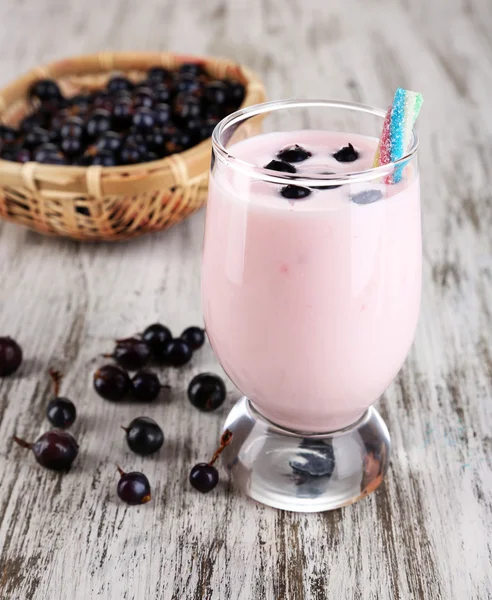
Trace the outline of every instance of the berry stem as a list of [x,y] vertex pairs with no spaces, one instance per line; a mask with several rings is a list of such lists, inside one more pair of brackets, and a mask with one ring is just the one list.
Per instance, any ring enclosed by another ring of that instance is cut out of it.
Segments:
[[102,357],[107,358],[113,358],[113,354],[105,353],[101,355]]
[[58,397],[59,395],[60,386],[63,375],[58,371],[53,369],[49,369],[49,374],[51,377],[53,381],[54,387],[54,393],[55,397]]
[[26,441],[22,439],[17,437],[18,436],[13,436],[13,440],[19,445],[24,448],[29,449],[33,448],[32,447],[32,444],[27,442]]
[[124,426],[120,426],[121,428],[122,429],[126,432],[130,431],[129,430],[128,428]]
[[208,464],[209,466],[213,466],[216,461],[225,448],[231,443],[233,435],[231,431],[227,429],[222,435],[220,441],[220,446],[215,452],[212,458]]
[[116,467],[121,477],[122,477],[126,474],[117,464]]

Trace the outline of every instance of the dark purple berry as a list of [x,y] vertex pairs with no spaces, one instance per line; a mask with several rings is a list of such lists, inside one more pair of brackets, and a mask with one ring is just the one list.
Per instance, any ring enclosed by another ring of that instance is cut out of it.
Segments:
[[120,152],[120,163],[124,165],[135,164],[141,162],[142,157],[143,153],[139,146],[136,142],[132,141],[126,140],[123,144],[122,148]]
[[126,90],[120,90],[113,95],[113,102],[117,102],[121,100],[130,100],[133,104],[132,93],[133,92]]
[[267,169],[272,170],[280,172],[295,173],[297,171],[295,167],[289,163],[281,160],[272,160],[263,168]]
[[228,87],[224,82],[220,81],[213,81],[206,84],[204,90],[204,97],[206,101],[212,104],[221,105],[227,104],[228,96]]
[[123,399],[130,390],[131,386],[131,382],[127,373],[115,365],[105,365],[96,371],[94,375],[94,387],[97,393],[106,400],[115,401],[119,401]]
[[60,110],[46,120],[47,124],[45,129],[49,131],[51,135],[51,138],[59,137],[61,132],[62,128],[68,119],[72,117],[68,110]]
[[36,98],[43,102],[49,101],[55,99],[62,99],[62,94],[58,85],[54,80],[50,79],[40,79],[32,84],[29,90],[29,96],[32,98]]
[[103,108],[98,108],[90,115],[86,123],[86,133],[90,139],[94,140],[110,129],[111,125],[111,117],[109,111]]
[[[167,153],[166,148],[166,144],[169,140],[169,136],[163,134],[160,129],[155,129],[148,133],[145,138],[145,142],[150,152],[154,152],[157,156],[164,157]],[[144,156],[148,153],[147,152],[143,152]]]
[[115,103],[112,110],[112,122],[113,126],[116,130],[121,131],[130,127],[132,122],[134,110],[132,100],[128,98],[119,98]]
[[135,399],[142,402],[150,402],[156,399],[158,396],[162,387],[156,374],[149,371],[138,371],[132,379],[132,393]]
[[140,107],[150,108],[153,106],[155,99],[154,93],[151,88],[145,87],[140,87],[135,91],[134,98],[134,102],[135,108],[142,108]]
[[354,195],[350,196],[351,201],[357,204],[363,205],[372,203],[379,200],[384,196],[380,190],[373,189],[375,190],[365,190]]
[[83,120],[79,117],[74,116],[74,117],[67,118],[60,130],[60,134],[62,138],[68,137],[73,138],[81,138],[84,132],[84,124]]
[[15,154],[15,161],[20,163],[24,163],[28,162],[32,160],[32,157],[30,151],[24,148],[20,148]]
[[158,360],[175,367],[183,366],[185,364],[192,358],[192,350],[188,343],[179,338],[174,338],[176,339],[169,340],[164,346],[162,353],[158,356]]
[[87,94],[79,94],[69,99],[69,105],[75,109],[76,114],[84,114],[91,108],[92,104],[92,98]]
[[350,142],[348,145],[342,148],[332,155],[339,162],[352,162],[358,159],[359,154],[356,150]]
[[204,412],[211,412],[221,406],[224,402],[227,394],[225,385],[222,379],[218,376],[212,373],[203,373],[195,376],[190,383],[188,387],[188,397],[193,406]]
[[47,143],[41,145],[37,147],[34,153],[34,161],[44,164],[61,165],[67,164],[67,160],[60,151],[57,146],[51,143]]
[[151,491],[150,484],[147,477],[143,473],[137,472],[124,473],[118,466],[118,470],[120,474],[120,479],[117,486],[117,493],[120,499],[129,505],[139,505],[147,503],[151,500]]
[[113,102],[113,98],[107,90],[102,89],[95,92],[92,96],[92,102],[93,106],[96,110],[101,109],[106,110],[110,112],[112,110]]
[[92,157],[91,165],[94,165],[106,167],[112,167],[118,165],[115,154],[109,150],[98,150]]
[[142,335],[143,340],[149,345],[154,356],[160,356],[166,345],[172,338],[171,331],[165,326],[159,323],[154,323],[145,329]]
[[54,98],[49,100],[41,102],[40,110],[48,115],[52,118],[54,118],[58,112],[65,110],[68,105],[68,103],[65,99],[61,98]]
[[205,332],[202,328],[195,326],[191,326],[183,331],[180,337],[188,343],[193,350],[197,350],[204,344],[205,340]]
[[189,132],[177,130],[175,134],[171,135],[169,140],[166,144],[166,149],[169,155],[170,154],[181,152],[191,147],[193,143],[193,139]]
[[168,103],[160,103],[156,104],[153,110],[154,114],[155,122],[159,126],[167,124],[171,118],[171,109]]
[[[36,127],[47,128],[49,125],[50,118],[46,113],[38,111],[23,118],[19,126],[21,133],[27,134],[32,128]],[[2,139],[1,132],[0,134],[0,139]]]
[[179,74],[184,74],[196,77],[205,73],[205,72],[201,64],[188,62],[189,63],[184,63],[179,66],[178,71]]
[[150,84],[155,84],[172,81],[172,75],[171,71],[163,67],[153,67],[148,70],[147,75],[147,79]]
[[149,345],[143,340],[136,338],[128,338],[126,339],[118,340],[112,356],[117,363],[122,367],[127,370],[133,371],[142,368],[149,360],[151,352]]
[[23,355],[21,347],[16,341],[9,337],[0,337],[0,377],[5,377],[15,372],[19,367],[22,361]]
[[204,111],[205,115],[204,115],[206,119],[214,119],[218,122],[224,117],[227,111],[225,105],[211,104],[207,104]]
[[44,143],[36,148],[33,155],[35,161],[40,162],[45,162],[45,159],[52,155],[58,155],[60,152],[59,148],[53,143]]
[[284,161],[292,163],[302,162],[312,156],[311,152],[306,150],[297,144],[293,145],[283,149],[277,153],[277,158]]
[[202,493],[208,493],[217,486],[219,479],[219,475],[217,469],[213,466],[206,463],[197,463],[191,470],[189,477],[190,484],[197,490]]
[[61,140],[60,147],[64,155],[70,158],[80,155],[85,150],[85,145],[80,137],[66,137]]
[[71,434],[64,431],[52,430],[40,436],[32,445],[15,436],[14,441],[24,448],[32,450],[37,461],[41,465],[46,468],[57,471],[64,471],[69,470],[78,453],[78,444]]
[[162,103],[170,103],[172,96],[172,92],[169,86],[165,84],[160,84],[154,88],[154,92],[155,102],[159,104]]
[[55,427],[63,429],[70,427],[74,422],[76,418],[76,408],[72,401],[63,397],[58,397],[53,399],[48,403],[47,412],[47,418]]
[[230,105],[234,108],[238,108],[242,103],[244,99],[245,95],[245,90],[244,85],[240,83],[235,81],[229,81],[228,84],[228,100]]
[[178,80],[175,85],[175,90],[176,94],[185,93],[188,95],[199,93],[200,89],[200,83],[194,76],[187,74],[183,74]]
[[38,127],[34,127],[31,131],[26,134],[24,141],[24,146],[30,150],[34,149],[43,144],[51,143],[51,137],[50,133],[46,130],[42,128]]
[[307,197],[311,194],[311,190],[308,188],[295,185],[287,185],[281,189],[281,195],[285,198],[293,200],[298,200],[303,199]]
[[155,453],[161,448],[164,442],[164,435],[162,430],[154,420],[147,417],[138,417],[132,421],[127,428],[123,428],[126,433],[126,439],[130,449],[137,454],[145,456]]
[[149,135],[142,132],[133,131],[129,133],[125,139],[125,143],[134,144],[138,146],[140,152],[143,153],[147,152],[148,148],[145,135]]
[[135,110],[133,117],[133,125],[137,131],[147,132],[150,131],[155,125],[155,120],[153,111],[149,108],[145,107],[140,107]]
[[186,122],[187,120],[199,117],[201,114],[201,104],[199,99],[188,94],[179,94],[175,99],[173,107],[175,117],[182,122]]
[[112,152],[119,152],[121,148],[122,144],[122,138],[119,134],[112,131],[107,131],[100,137],[98,139],[96,143],[98,150],[106,150]]
[[109,93],[114,94],[123,91],[129,91],[133,89],[133,85],[131,81],[125,77],[116,75],[110,78],[107,84],[107,89]]

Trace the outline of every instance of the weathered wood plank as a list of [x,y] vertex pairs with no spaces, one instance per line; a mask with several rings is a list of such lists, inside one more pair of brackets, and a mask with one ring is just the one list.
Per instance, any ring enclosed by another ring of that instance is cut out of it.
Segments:
[[[390,1],[347,0],[341,5],[314,0],[243,2],[181,0],[93,3],[42,1],[1,3],[0,63],[2,83],[43,60],[99,49],[155,48],[228,55],[262,72],[270,97],[315,96],[349,99],[385,106],[397,84],[424,91],[425,105],[420,122],[425,255],[422,315],[414,347],[405,367],[379,404],[395,442],[390,475],[380,490],[366,501],[333,513],[302,515],[277,512],[235,495],[226,482],[211,497],[199,497],[186,486],[189,466],[212,451],[224,416],[238,394],[231,384],[228,404],[215,415],[197,414],[185,399],[186,382],[201,369],[219,369],[209,347],[201,351],[192,365],[177,373],[161,371],[174,392],[155,407],[113,406],[98,399],[91,388],[91,374],[114,337],[128,334],[159,318],[177,330],[201,321],[199,290],[202,212],[168,232],[121,245],[81,244],[42,237],[7,224],[0,224],[0,333],[13,335],[23,344],[27,359],[19,376],[0,381],[0,598],[8,600],[106,599],[321,600],[344,598],[385,600],[491,598],[492,466],[492,192],[492,118],[489,105],[492,91],[492,11],[488,0]],[[50,391],[45,369],[55,365],[65,372],[64,390],[76,401],[81,416],[74,429],[82,450],[73,470],[66,477],[45,472],[9,440],[13,432],[32,439],[47,427],[43,414]],[[118,427],[143,412],[163,423],[167,438],[164,452],[154,459],[139,459],[127,451]],[[144,468],[154,486],[154,502],[141,508],[127,508],[115,499],[115,461],[127,468]]]

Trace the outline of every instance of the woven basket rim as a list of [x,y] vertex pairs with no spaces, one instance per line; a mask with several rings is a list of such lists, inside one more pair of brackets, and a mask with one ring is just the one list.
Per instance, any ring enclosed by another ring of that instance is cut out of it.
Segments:
[[[238,110],[255,103],[255,98],[259,91],[264,94],[264,86],[258,75],[248,67],[226,58],[191,54],[176,53],[168,51],[158,52],[141,51],[137,52],[103,52],[72,56],[34,67],[27,72],[0,89],[0,123],[4,112],[17,101],[25,98],[29,86],[38,79],[48,77],[56,79],[76,74],[70,70],[70,66],[83,63],[91,63],[91,68],[80,69],[81,74],[133,71],[138,70],[135,66],[125,69],[123,65],[127,62],[141,62],[141,70],[158,65],[168,66],[170,62],[174,64],[174,68],[185,62],[194,62],[204,65],[212,62],[237,69],[238,78],[245,87],[245,96]],[[35,167],[37,178],[44,174],[48,177],[56,173],[67,175],[81,175],[91,169],[100,173],[123,178],[140,173],[144,169],[162,168],[175,162],[177,157],[182,161],[208,149],[211,142],[211,136],[193,147],[181,152],[153,161],[131,165],[122,165],[111,167],[90,167],[67,165],[46,165],[33,161],[24,164],[0,159],[0,176],[7,172],[11,178],[22,177],[27,165]]]

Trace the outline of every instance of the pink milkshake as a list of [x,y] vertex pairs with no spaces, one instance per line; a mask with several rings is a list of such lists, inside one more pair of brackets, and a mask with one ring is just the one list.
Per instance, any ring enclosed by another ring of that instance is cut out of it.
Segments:
[[[321,130],[299,130],[256,135],[227,147],[229,159],[217,158],[211,174],[205,236],[202,285],[205,323],[212,346],[227,375],[265,418],[286,429],[305,432],[329,432],[351,425],[378,399],[401,367],[412,343],[419,314],[421,286],[421,231],[418,169],[414,160],[404,166],[401,180],[395,184],[385,184],[385,177],[353,173],[371,170],[377,143],[376,137]],[[287,178],[283,185],[256,174],[253,167],[263,168],[270,164],[270,175]],[[337,179],[306,186],[306,180],[328,173]],[[294,177],[304,178],[298,186]]]

